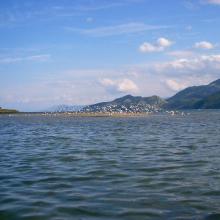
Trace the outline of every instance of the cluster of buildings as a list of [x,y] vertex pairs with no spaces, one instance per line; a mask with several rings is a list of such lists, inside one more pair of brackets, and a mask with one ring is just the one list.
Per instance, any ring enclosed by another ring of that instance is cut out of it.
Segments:
[[162,109],[155,105],[145,104],[140,104],[122,105],[112,104],[102,105],[96,104],[98,105],[93,105],[85,107],[80,111],[83,112],[89,112],[108,113],[146,113],[157,112],[162,111],[160,110]]

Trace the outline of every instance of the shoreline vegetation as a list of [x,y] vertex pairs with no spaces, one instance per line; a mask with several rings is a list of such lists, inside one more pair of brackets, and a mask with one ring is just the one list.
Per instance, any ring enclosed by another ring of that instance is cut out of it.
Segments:
[[20,113],[16,110],[12,109],[2,109],[0,106],[0,114],[11,114]]
[[33,116],[44,116],[57,117],[61,116],[70,117],[117,117],[145,117],[151,115],[163,114],[172,115],[180,115],[182,116],[190,114],[188,113],[177,111],[165,111],[163,112],[151,112],[135,113],[117,112],[108,113],[104,112],[21,112],[5,113],[5,115],[14,116],[12,115],[23,116],[28,116],[26,117]]
[[4,111],[4,114],[13,115],[31,116],[62,116],[79,117],[130,117],[145,116],[153,113],[109,113],[91,112],[88,113],[84,112],[26,112],[8,111]]

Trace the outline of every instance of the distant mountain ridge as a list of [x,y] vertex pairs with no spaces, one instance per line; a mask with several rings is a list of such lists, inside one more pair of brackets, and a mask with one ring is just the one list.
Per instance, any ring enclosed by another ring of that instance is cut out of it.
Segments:
[[85,112],[120,112],[133,113],[148,112],[155,111],[159,111],[161,108],[166,102],[165,100],[157,96],[145,97],[128,95],[121,97],[109,102],[103,102],[92,105],[86,106],[80,111]]
[[[54,106],[44,111],[45,112],[53,112],[57,113],[72,112],[85,112],[92,113],[90,112],[111,113],[115,112],[118,113],[133,113],[156,112],[170,110],[175,110],[198,109],[220,109],[220,79],[214,81],[207,85],[195,86],[189,87],[177,93],[173,96],[167,99],[164,99],[156,95],[148,97],[137,96],[127,95],[108,102],[103,102],[90,105],[86,106],[78,105],[60,105]],[[18,113],[18,111],[11,109],[4,109],[0,107],[0,114],[7,114]]]
[[135,113],[142,112],[156,112],[164,110],[173,110],[196,109],[220,109],[220,78],[219,80],[214,81],[207,85],[195,86],[189,87],[179,92],[173,96],[167,99],[164,99],[158,96],[145,97],[128,95],[121,97],[109,102],[103,102],[87,106],[81,109],[82,112],[129,112]]
[[[213,100],[211,97],[216,93],[220,92],[220,79],[217,80],[207,85],[189,87],[179,92],[175,95],[168,99],[167,98],[167,103],[164,107],[164,108],[171,109],[190,109],[207,108],[213,106],[214,108],[214,105],[206,105],[207,100],[208,101]],[[214,97],[217,102],[216,98],[218,97]],[[210,98],[207,97],[211,96],[210,97]]]
[[220,78],[219,80],[214,81],[207,85],[195,86],[189,87],[177,93],[173,96],[167,99],[164,99],[158,96],[145,97],[128,95],[118,98],[112,101],[106,102],[102,102],[86,106],[77,106],[61,105],[55,106],[47,110],[47,112],[86,112],[113,113],[113,112],[120,113],[120,112],[129,113],[155,112],[170,110],[198,109],[220,109]]

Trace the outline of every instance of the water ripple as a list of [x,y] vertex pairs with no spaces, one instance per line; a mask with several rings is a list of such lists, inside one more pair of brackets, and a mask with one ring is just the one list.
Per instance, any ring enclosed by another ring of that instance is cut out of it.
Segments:
[[220,111],[201,111],[185,116],[154,115],[145,117],[127,118],[79,118],[60,116],[56,117],[31,115],[27,117],[21,115],[13,117],[0,116],[0,220],[24,220],[59,220],[68,219],[91,220],[102,219],[113,220],[180,219],[216,220],[220,218],[220,210],[219,206],[220,196],[220,150],[219,146],[220,140]]

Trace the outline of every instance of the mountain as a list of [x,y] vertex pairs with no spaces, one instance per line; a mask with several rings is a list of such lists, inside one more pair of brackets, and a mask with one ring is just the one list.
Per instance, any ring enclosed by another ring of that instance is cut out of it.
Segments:
[[54,106],[46,110],[45,112],[76,112],[81,110],[84,106],[80,105],[56,105],[58,106]]
[[87,106],[81,109],[81,112],[126,112],[130,113],[149,112],[156,112],[161,110],[165,110],[192,109],[220,109],[220,79],[219,79],[207,85],[189,87],[179,92],[170,98],[165,100],[157,96],[146,97],[127,95],[109,102],[103,102]]
[[81,112],[119,112],[134,113],[158,111],[160,110],[162,105],[163,105],[167,102],[161,98],[157,96],[145,97],[137,96],[127,95],[109,102],[103,102],[87,106],[82,109]]
[[179,92],[173,96],[167,99],[163,99],[158,96],[145,97],[128,95],[118,98],[112,101],[106,102],[102,102],[86,106],[76,105],[60,105],[54,106],[46,110],[46,112],[88,112],[113,113],[111,112],[120,113],[120,112],[127,113],[135,113],[152,112],[156,112],[164,110],[193,109],[220,109],[220,79],[219,79],[207,85],[195,86],[189,87]]
[[220,109],[220,91],[218,92],[213,94],[200,101],[199,101],[195,104],[195,108],[200,109]]
[[172,97],[168,99],[167,98],[167,102],[164,106],[164,108],[169,109],[195,109],[199,108],[200,104],[202,107],[202,101],[210,96],[215,94],[216,93],[220,92],[220,79],[217,80],[207,85],[197,86],[189,87],[181,91]]

